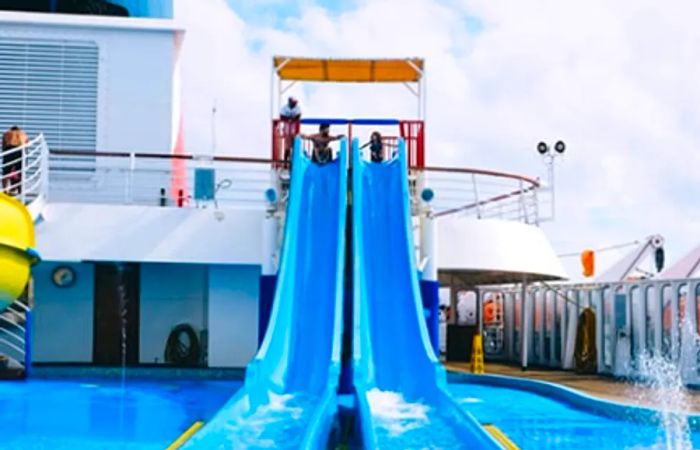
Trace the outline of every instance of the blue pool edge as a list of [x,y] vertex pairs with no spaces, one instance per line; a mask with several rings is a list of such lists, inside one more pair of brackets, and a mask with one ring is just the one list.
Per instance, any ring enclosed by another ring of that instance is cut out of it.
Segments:
[[[624,404],[591,396],[578,390],[554,383],[545,381],[528,379],[503,375],[487,374],[471,374],[448,369],[448,382],[453,383],[468,383],[487,386],[511,388],[530,392],[563,402],[581,410],[606,417],[649,425],[661,425],[661,411],[653,408]],[[678,412],[678,414],[687,415],[691,431],[700,431],[700,414]]]

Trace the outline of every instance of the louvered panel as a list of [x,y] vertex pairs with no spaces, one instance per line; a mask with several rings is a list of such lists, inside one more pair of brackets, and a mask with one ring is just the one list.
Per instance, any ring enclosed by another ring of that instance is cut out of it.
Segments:
[[13,125],[19,125],[31,135],[43,133],[50,147],[79,150],[96,150],[98,78],[99,54],[97,45],[92,42],[29,40],[0,38],[0,129],[5,129]]

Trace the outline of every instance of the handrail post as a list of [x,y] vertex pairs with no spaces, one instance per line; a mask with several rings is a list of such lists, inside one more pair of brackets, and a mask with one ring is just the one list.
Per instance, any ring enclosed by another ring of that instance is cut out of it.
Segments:
[[473,172],[471,175],[473,188],[474,192],[476,209],[477,211],[477,218],[480,219],[482,218],[480,201],[479,200],[479,195],[475,175]]
[[48,201],[49,195],[49,155],[48,146],[42,134],[41,133],[39,142],[40,154],[40,181],[41,185],[39,194],[43,199],[44,201]]
[[532,196],[534,203],[534,205],[535,225],[539,226],[540,222],[539,213],[539,205],[538,200],[537,189],[536,188],[532,188]]
[[125,192],[126,190],[125,197],[126,195],[125,202],[128,203],[133,203],[133,174],[135,169],[136,161],[135,153],[130,151],[129,156],[129,164],[128,175],[126,181],[126,187]]
[[31,373],[32,361],[32,339],[33,317],[31,309],[27,309],[25,313],[25,334],[24,339],[25,343],[24,364],[24,374],[25,378],[29,378]]
[[520,206],[520,208],[522,212],[522,217],[523,217],[526,224],[530,223],[529,222],[528,217],[527,208],[524,197],[523,184],[522,180],[518,180],[519,184],[519,191],[518,195]]
[[26,204],[26,178],[25,173],[27,165],[26,151],[27,151],[26,144],[20,148],[21,161],[20,174],[19,172],[20,180],[19,184],[20,194],[20,199],[23,204]]

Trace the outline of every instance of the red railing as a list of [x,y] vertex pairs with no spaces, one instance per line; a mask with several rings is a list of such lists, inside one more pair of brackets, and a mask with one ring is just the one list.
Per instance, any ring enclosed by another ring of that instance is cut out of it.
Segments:
[[425,149],[424,136],[424,122],[421,120],[404,120],[399,123],[400,131],[400,136],[405,140],[406,148],[408,155],[408,161],[409,167],[421,169],[425,167],[424,147]]
[[284,161],[288,161],[291,157],[291,150],[293,146],[294,137],[300,132],[300,122],[291,120],[274,119],[272,125],[272,131],[271,150],[272,148],[271,160],[279,162]]
[[[398,135],[405,140],[409,167],[416,169],[422,169],[425,165],[424,122],[419,120],[403,120],[401,121],[393,121],[392,125],[398,125]],[[280,162],[285,161],[290,157],[290,152],[293,146],[294,137],[301,131],[301,122],[278,119],[273,119],[272,123],[271,144],[271,160]],[[370,126],[374,124],[372,120],[351,120],[342,123],[347,126],[346,136],[350,141],[354,134],[354,128],[358,126]],[[385,137],[384,141],[388,144],[397,144],[395,137]],[[375,125],[379,126],[387,126],[379,119]]]

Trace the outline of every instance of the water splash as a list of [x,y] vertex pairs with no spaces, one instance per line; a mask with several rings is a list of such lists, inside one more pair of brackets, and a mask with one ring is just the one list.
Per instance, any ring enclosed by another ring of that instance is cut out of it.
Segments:
[[367,394],[371,412],[373,417],[376,422],[378,427],[385,429],[390,437],[394,437],[402,434],[408,431],[426,426],[429,423],[428,414],[430,407],[422,403],[408,403],[400,393],[375,389],[371,389]]
[[117,264],[116,269],[116,281],[117,293],[119,304],[119,310],[121,322],[121,385],[120,408],[120,421],[119,419],[120,432],[123,436],[125,423],[126,377],[126,363],[127,341],[127,307],[128,297],[126,291],[124,276],[124,268],[121,264]]
[[124,276],[124,267],[120,264],[118,264],[116,277],[117,287],[117,293],[119,304],[119,311],[121,323],[121,378],[122,388],[125,389],[126,373],[127,334],[127,311],[128,297],[126,291]]
[[654,407],[658,412],[658,417],[663,430],[663,442],[659,442],[654,448],[661,448],[669,450],[692,450],[691,434],[688,417],[688,413],[692,408],[692,404],[683,380],[683,373],[691,358],[696,360],[698,339],[690,321],[684,321],[681,325],[681,344],[680,358],[675,360],[666,356],[654,355],[642,355],[638,361],[638,370],[643,380],[637,383],[647,388],[640,390],[639,400]]
[[220,443],[225,442],[235,443],[234,448],[279,448],[283,443],[285,448],[296,448],[300,446],[303,435],[302,431],[309,422],[318,402],[317,397],[300,393],[279,395],[269,393],[269,402],[250,410],[249,399],[245,398],[237,404],[227,410],[225,409],[214,419],[213,426],[207,433],[192,441],[193,446],[184,448],[219,448]]

